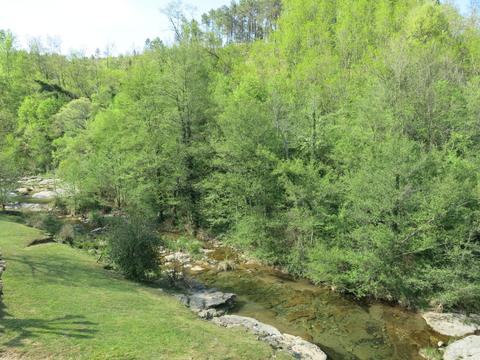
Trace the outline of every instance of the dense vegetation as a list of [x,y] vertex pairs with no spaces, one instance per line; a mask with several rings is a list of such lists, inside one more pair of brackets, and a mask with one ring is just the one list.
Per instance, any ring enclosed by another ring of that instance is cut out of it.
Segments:
[[171,13],[177,36],[175,44],[166,47],[159,39],[148,41],[141,55],[106,57],[61,56],[38,45],[28,51],[17,49],[11,32],[0,33],[0,117],[2,130],[0,174],[9,173],[11,162],[24,173],[54,171],[69,184],[72,196],[66,200],[70,211],[129,209],[154,217],[159,224],[181,228],[194,233],[205,231],[295,273],[353,294],[397,301],[409,306],[425,305],[480,310],[480,27],[476,13],[464,18],[451,6],[428,0],[288,0],[282,1],[246,1],[205,14],[203,25]]

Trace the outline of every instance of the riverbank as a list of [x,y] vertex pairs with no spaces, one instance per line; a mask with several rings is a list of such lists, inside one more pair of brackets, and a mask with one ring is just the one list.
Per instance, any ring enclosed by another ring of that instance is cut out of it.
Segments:
[[111,271],[107,271],[90,256],[81,251],[62,244],[52,243],[28,247],[26,245],[44,234],[38,230],[13,222],[11,218],[0,216],[0,246],[9,269],[3,274],[4,286],[3,304],[0,310],[0,358],[17,359],[100,359],[125,358],[148,359],[207,359],[212,358],[251,359],[288,359],[287,355],[277,352],[240,329],[224,329],[198,318],[173,297],[158,289],[126,281]]

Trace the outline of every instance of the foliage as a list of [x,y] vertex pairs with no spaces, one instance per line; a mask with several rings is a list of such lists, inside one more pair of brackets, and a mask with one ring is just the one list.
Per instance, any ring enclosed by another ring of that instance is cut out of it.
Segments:
[[74,213],[122,211],[132,207],[154,219],[159,225],[193,235],[204,230],[291,272],[355,295],[400,302],[407,306],[436,306],[474,311],[480,309],[480,233],[478,217],[480,210],[480,127],[480,35],[478,15],[461,16],[451,5],[429,0],[357,0],[331,1],[323,0],[243,1],[204,14],[202,26],[172,6],[167,12],[175,28],[176,41],[169,47],[157,39],[147,42],[144,51],[133,56],[84,57],[77,55],[67,58],[36,46],[27,51],[15,48],[13,33],[0,33],[0,130],[8,135],[0,138],[0,152],[19,165],[19,173],[55,169],[68,186],[67,209]]
[[61,230],[63,225],[61,221],[54,215],[49,213],[32,213],[27,216],[25,220],[26,224],[34,228],[43,230],[47,232],[52,235],[56,234]]
[[159,268],[159,247],[161,243],[159,236],[153,229],[150,223],[142,217],[136,215],[119,219],[111,228],[108,235],[108,249],[107,251],[109,259],[122,271],[127,278],[135,280],[147,280],[157,273]]

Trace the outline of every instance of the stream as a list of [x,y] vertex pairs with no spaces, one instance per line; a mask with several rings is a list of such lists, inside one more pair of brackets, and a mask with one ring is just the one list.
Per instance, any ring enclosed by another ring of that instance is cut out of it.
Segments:
[[[238,315],[252,317],[260,321],[277,327],[281,332],[299,336],[319,346],[333,360],[412,360],[422,359],[418,353],[421,348],[437,346],[438,341],[446,341],[447,338],[431,330],[420,315],[397,306],[392,306],[381,303],[360,302],[322,287],[316,286],[305,280],[299,280],[265,265],[237,262],[237,267],[231,271],[219,271],[214,267],[208,268],[203,272],[190,275],[208,286],[224,291],[236,293],[238,304],[233,312]],[[208,256],[220,261],[226,258],[233,260],[236,255],[228,248],[219,247]]]

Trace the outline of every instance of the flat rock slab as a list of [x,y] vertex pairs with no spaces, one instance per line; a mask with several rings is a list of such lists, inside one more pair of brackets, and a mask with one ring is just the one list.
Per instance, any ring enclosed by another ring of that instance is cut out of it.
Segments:
[[480,325],[478,321],[478,316],[467,317],[466,315],[454,313],[445,313],[428,312],[421,314],[427,323],[432,329],[441,334],[454,337],[462,337],[471,334],[480,329]]
[[227,308],[232,307],[235,301],[236,295],[232,293],[224,293],[219,291],[206,290],[202,291],[199,291],[187,296],[187,305],[194,310],[203,310],[215,308]]
[[472,335],[457,341],[453,343],[447,347],[444,353],[443,360],[480,360],[480,336]]
[[42,191],[32,195],[32,198],[37,199],[43,199],[47,200],[50,199],[54,199],[57,195],[57,193],[53,191]]
[[229,327],[236,327],[240,326],[245,328],[253,333],[258,336],[265,337],[273,337],[282,335],[279,330],[274,327],[260,322],[253,318],[246,317],[234,315],[226,315],[213,319],[213,322],[220,326]]
[[243,327],[254,334],[274,348],[283,350],[291,354],[295,359],[306,360],[326,360],[327,356],[319,347],[298,337],[287,334],[282,334],[279,330],[272,326],[262,323],[257,320],[252,318],[234,315],[226,315],[214,318],[212,321],[218,325],[226,327]]

